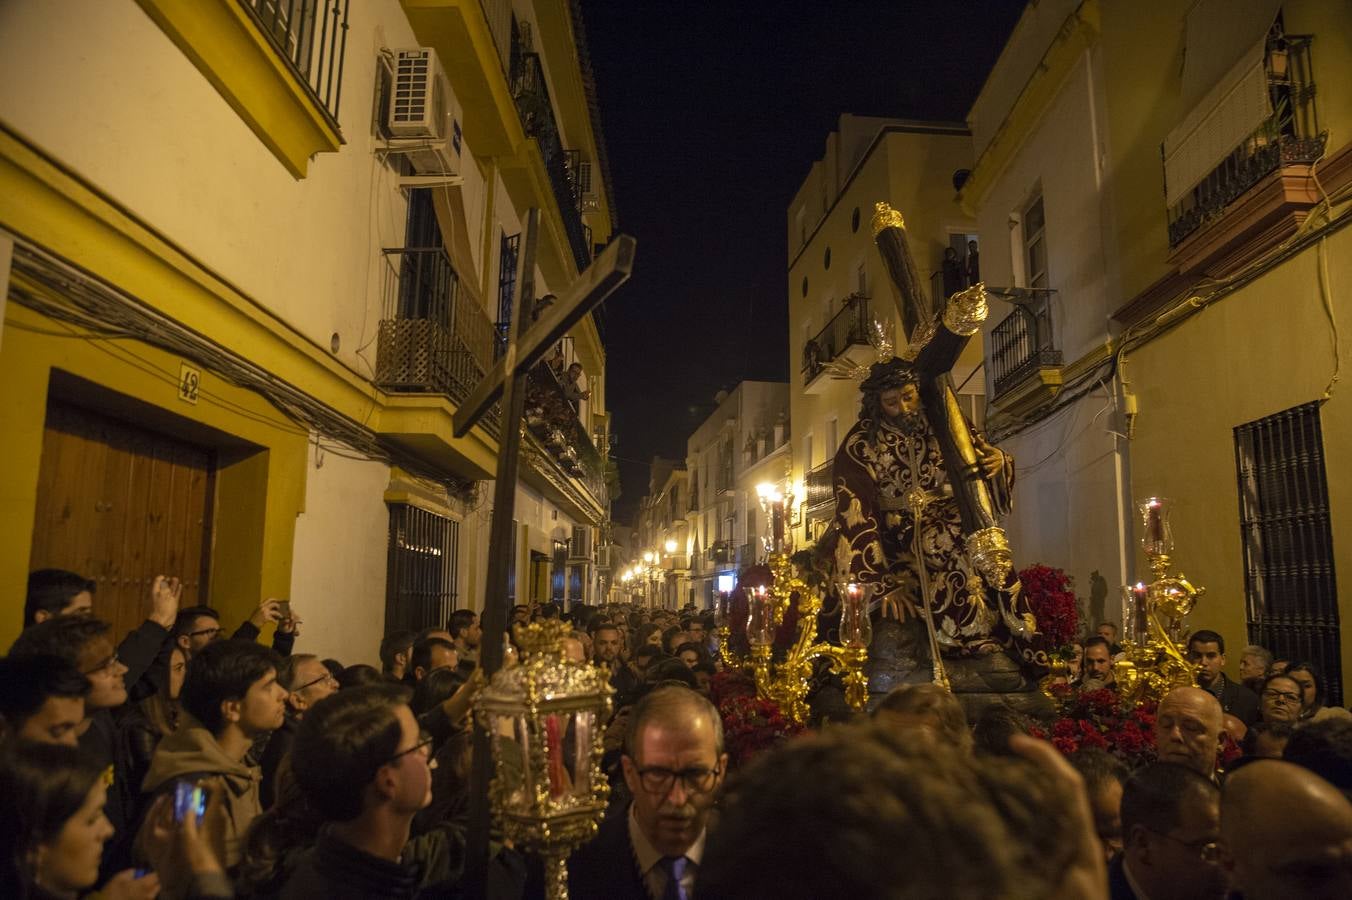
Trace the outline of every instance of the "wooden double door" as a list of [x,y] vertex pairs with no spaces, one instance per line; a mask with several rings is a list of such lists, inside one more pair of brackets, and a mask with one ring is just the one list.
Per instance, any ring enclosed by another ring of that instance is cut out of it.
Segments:
[[112,624],[119,638],[146,618],[153,579],[160,574],[180,577],[184,585],[182,607],[207,602],[215,460],[214,451],[72,405],[51,403],[47,413],[29,569],[63,568],[96,580],[95,613]]

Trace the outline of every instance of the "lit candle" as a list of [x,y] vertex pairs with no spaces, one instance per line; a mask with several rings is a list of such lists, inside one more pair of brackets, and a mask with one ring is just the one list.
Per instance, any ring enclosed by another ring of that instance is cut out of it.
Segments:
[[1151,498],[1146,502],[1145,541],[1149,544],[1160,544],[1164,538],[1164,526],[1162,512],[1162,505],[1157,498]]
[[1147,635],[1148,595],[1148,587],[1143,583],[1139,582],[1130,588],[1134,602],[1133,616],[1128,625],[1134,640],[1139,643]]

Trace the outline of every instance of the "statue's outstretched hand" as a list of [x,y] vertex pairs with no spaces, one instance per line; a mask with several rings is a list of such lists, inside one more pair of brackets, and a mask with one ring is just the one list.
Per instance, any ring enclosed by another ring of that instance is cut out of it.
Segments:
[[980,465],[985,476],[989,478],[998,475],[1004,468],[1006,456],[1002,451],[987,442],[980,434],[973,435],[975,448],[978,454]]

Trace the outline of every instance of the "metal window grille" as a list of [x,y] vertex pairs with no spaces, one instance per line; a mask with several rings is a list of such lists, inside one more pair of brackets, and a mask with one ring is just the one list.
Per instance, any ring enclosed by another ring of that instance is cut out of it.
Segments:
[[507,235],[503,233],[500,240],[500,258],[498,288],[498,319],[495,326],[498,333],[496,349],[496,355],[500,356],[505,351],[510,325],[513,296],[516,284],[521,234]]
[[456,606],[457,592],[459,522],[407,504],[391,503],[390,518],[385,626],[387,632],[398,630],[419,630],[430,627],[443,627]]
[[337,124],[347,32],[350,0],[240,0],[241,5],[251,16],[288,66],[306,87],[314,99],[332,118],[333,124]]
[[1244,555],[1248,634],[1250,641],[1270,649],[1277,658],[1314,663],[1325,679],[1327,704],[1342,706],[1339,621],[1326,474],[1319,405],[1312,402],[1235,428],[1241,535]]

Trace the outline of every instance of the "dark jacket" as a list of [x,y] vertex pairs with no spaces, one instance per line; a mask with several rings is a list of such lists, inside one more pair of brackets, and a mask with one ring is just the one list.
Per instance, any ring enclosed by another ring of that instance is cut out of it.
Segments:
[[417,895],[422,878],[416,865],[403,862],[396,863],[373,856],[338,840],[326,831],[321,834],[314,848],[300,860],[278,896],[284,900],[308,900],[321,897],[331,900],[411,900]]
[[129,691],[148,675],[153,678],[167,677],[167,669],[162,673],[153,672],[153,665],[170,636],[170,632],[162,626],[150,620],[146,620],[124,638],[117,648],[118,659],[127,669],[124,680]]
[[108,788],[104,812],[115,831],[114,836],[104,844],[100,872],[100,882],[121,870],[129,867],[131,859],[129,833],[135,824],[131,818],[138,786],[130,782],[133,766],[126,743],[120,739],[112,710],[100,709],[91,713],[89,726],[78,741],[80,749],[111,770],[111,783]]
[[638,867],[628,830],[629,807],[625,806],[615,810],[603,821],[595,838],[572,854],[568,861],[568,886],[570,898],[605,898],[609,900],[651,900]]
[[428,890],[428,895],[445,896],[459,880],[464,864],[464,842],[462,832],[452,828],[434,830],[408,842],[398,863],[374,857],[339,840],[327,828],[320,833],[314,847],[300,855],[284,885],[276,896],[282,900],[307,900],[311,898],[393,900],[416,897],[429,884],[438,884],[438,890]]
[[1221,694],[1219,698],[1224,712],[1231,714],[1242,721],[1246,727],[1251,726],[1258,719],[1260,706],[1259,697],[1241,684],[1231,681],[1222,671],[1221,676],[1223,683]]
[[1108,884],[1110,900],[1137,900],[1137,897],[1128,882],[1123,867],[1123,857],[1120,852],[1108,865]]
[[[294,633],[287,633],[279,629],[274,632],[272,649],[282,656],[290,656],[292,652],[296,638]],[[261,634],[260,629],[250,621],[246,619],[237,629],[231,637],[232,640],[243,640],[256,642]]]
[[283,761],[289,756],[300,723],[288,711],[281,727],[270,735],[260,756],[261,777],[260,796],[262,808],[266,810],[272,807],[278,795],[277,777]]

